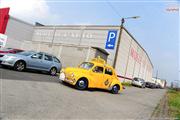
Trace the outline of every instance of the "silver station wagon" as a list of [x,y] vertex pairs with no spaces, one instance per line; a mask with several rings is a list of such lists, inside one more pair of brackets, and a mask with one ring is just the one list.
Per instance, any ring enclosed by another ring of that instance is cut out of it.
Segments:
[[57,57],[54,56],[43,52],[26,51],[15,54],[8,54],[3,56],[0,60],[1,65],[6,66],[10,66],[14,68],[14,69],[18,71],[22,71],[26,69],[32,69],[36,70],[49,72],[52,75],[56,75],[56,73],[60,71],[62,67],[62,65],[60,61]]

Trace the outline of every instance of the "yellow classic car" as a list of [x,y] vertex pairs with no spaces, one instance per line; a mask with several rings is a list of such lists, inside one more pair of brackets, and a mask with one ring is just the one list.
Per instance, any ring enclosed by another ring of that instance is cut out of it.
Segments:
[[81,64],[76,68],[72,68],[68,67],[64,69],[62,69],[60,73],[59,78],[62,82],[65,82],[75,86],[77,89],[82,90],[86,89],[87,88],[98,88],[110,90],[113,94],[116,94],[120,92],[123,88],[121,83],[116,74],[114,69],[110,66],[102,59],[100,57],[92,59],[90,62],[84,62]]

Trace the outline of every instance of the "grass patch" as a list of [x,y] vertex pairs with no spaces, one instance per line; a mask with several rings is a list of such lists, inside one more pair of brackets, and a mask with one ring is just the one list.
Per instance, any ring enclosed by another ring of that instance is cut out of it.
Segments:
[[131,87],[132,86],[131,82],[122,82],[122,85],[125,86]]
[[174,117],[178,119],[179,120],[180,120],[180,91],[176,91],[171,89],[168,91],[168,100],[169,110],[171,117]]

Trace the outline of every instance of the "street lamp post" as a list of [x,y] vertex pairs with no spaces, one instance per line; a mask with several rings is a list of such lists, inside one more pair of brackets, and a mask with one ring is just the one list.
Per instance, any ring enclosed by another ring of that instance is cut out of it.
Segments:
[[122,36],[122,32],[125,21],[125,19],[136,19],[140,17],[138,16],[135,16],[133,17],[122,18],[121,20],[120,31],[117,44],[115,55],[113,66],[115,69],[116,65],[118,56],[118,52],[120,45]]

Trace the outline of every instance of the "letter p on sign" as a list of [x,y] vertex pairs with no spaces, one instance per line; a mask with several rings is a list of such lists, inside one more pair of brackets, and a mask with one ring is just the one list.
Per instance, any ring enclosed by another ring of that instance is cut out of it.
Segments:
[[117,35],[117,30],[112,30],[108,31],[108,37],[107,37],[105,49],[114,49]]
[[111,39],[115,38],[116,34],[114,32],[110,32],[109,35],[108,43],[109,42],[111,41]]

